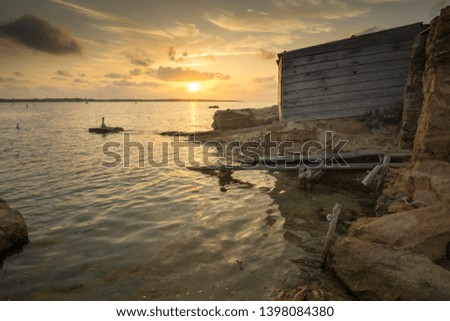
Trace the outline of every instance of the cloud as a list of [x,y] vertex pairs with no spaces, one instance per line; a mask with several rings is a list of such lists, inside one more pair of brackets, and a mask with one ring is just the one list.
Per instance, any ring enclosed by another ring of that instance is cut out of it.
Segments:
[[362,0],[360,1],[364,3],[375,4],[383,4],[391,2],[398,2],[402,0]]
[[172,39],[182,39],[190,42],[191,43],[195,43],[199,41],[206,41],[211,39],[211,35],[201,33],[195,24],[184,24],[179,22],[175,22],[175,26],[167,28],[146,28],[140,25],[133,25],[133,23],[126,25],[128,26],[112,25],[107,25],[89,24],[94,28],[103,31],[119,34],[134,34],[153,37],[159,38]]
[[122,80],[118,81],[114,81],[113,84],[113,85],[121,87],[160,87],[161,85],[160,83],[154,82],[146,82],[148,81],[140,82],[134,82],[126,80]]
[[89,81],[77,78],[72,81],[75,83],[89,83]]
[[117,79],[127,78],[130,76],[127,74],[111,73],[107,73],[109,74],[105,74],[104,77],[108,78]]
[[259,57],[264,60],[272,60],[276,58],[276,52],[274,51],[269,51],[261,47]]
[[275,81],[275,76],[270,76],[266,77],[258,77],[254,78],[254,82],[259,84],[274,83]]
[[195,38],[197,37],[201,34],[199,30],[196,26],[195,24],[185,24],[180,22],[176,22],[174,27],[169,28],[165,31],[173,37],[184,38]]
[[[363,15],[369,12],[370,8],[366,6],[360,6],[361,2],[368,2],[372,3],[378,0],[351,1],[345,0],[271,0],[272,3],[286,15],[290,17],[300,16],[303,18],[315,18],[336,19],[349,18]],[[390,0],[382,0],[381,1],[387,2]],[[282,23],[279,27],[283,28]]]
[[185,51],[180,55],[179,56],[173,47],[169,47],[167,54],[168,54],[170,60],[173,61],[179,61],[179,62],[184,60],[188,55],[189,54]]
[[26,14],[21,17],[8,23],[0,24],[0,37],[4,37],[32,49],[56,55],[79,54],[82,52],[82,47],[80,43],[74,39],[72,35],[68,30],[55,26],[44,20],[31,14]]
[[138,68],[134,68],[136,69],[129,70],[129,74],[135,76],[141,75],[142,73],[142,69]]
[[223,29],[231,31],[242,32],[282,33],[289,33],[295,31],[302,31],[306,33],[318,33],[331,31],[331,27],[325,23],[318,23],[306,22],[296,18],[273,18],[269,16],[263,16],[250,12],[246,12],[239,15],[236,13],[228,11],[205,12],[205,19],[211,23]]
[[106,20],[119,21],[124,19],[122,18],[117,16],[109,13],[103,12],[75,3],[63,0],[53,0],[51,1],[55,3],[70,9],[88,17],[100,20]]
[[11,77],[0,77],[0,83],[7,83],[16,82],[17,80]]
[[154,63],[154,61],[148,57],[147,57],[145,53],[140,51],[138,51],[134,53],[127,53],[126,56],[130,62],[131,63],[135,65],[144,66],[146,67],[149,66]]
[[140,50],[136,50],[136,52],[134,53],[127,53],[125,54],[128,59],[132,64],[146,67],[149,66],[154,63],[154,61],[148,57],[146,53]]
[[62,70],[58,70],[57,72],[56,70],[56,75],[66,77],[73,77],[73,76],[70,72]]
[[14,75],[15,75],[19,77],[23,77],[25,75],[23,73],[16,71],[15,70]]
[[130,27],[110,25],[107,26],[103,25],[91,24],[92,27],[96,29],[113,33],[125,34],[130,33],[135,33],[144,35],[149,36],[172,39],[172,36],[167,33],[167,32],[163,30],[143,28],[141,27]]
[[177,68],[167,67],[160,66],[157,70],[152,73],[157,78],[161,80],[168,81],[204,81],[213,79],[228,80],[231,76],[218,73],[202,72],[197,70],[193,70],[188,68],[184,68],[178,67]]

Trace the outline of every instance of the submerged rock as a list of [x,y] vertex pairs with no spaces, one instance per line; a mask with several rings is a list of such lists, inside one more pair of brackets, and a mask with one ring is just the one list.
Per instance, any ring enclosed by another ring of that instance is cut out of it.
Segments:
[[15,210],[10,208],[3,199],[0,199],[0,261],[10,251],[27,243],[28,241],[28,231],[22,214]]

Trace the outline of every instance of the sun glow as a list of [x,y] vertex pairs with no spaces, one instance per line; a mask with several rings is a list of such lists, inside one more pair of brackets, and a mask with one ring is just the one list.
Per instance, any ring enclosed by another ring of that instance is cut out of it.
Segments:
[[200,89],[200,84],[197,82],[189,82],[186,86],[186,89],[187,87],[188,91],[193,92],[198,92]]

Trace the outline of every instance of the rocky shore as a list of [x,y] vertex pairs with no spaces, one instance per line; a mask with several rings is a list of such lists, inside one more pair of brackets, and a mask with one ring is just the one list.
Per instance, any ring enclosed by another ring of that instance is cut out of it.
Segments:
[[[350,221],[346,221],[344,231],[338,234],[329,252],[327,269],[338,278],[338,285],[331,289],[321,284],[304,284],[293,290],[282,291],[277,299],[286,300],[334,300],[338,299],[385,300],[450,300],[450,126],[450,7],[446,7],[431,23],[430,28],[418,36],[414,45],[403,105],[403,113],[396,125],[386,124],[373,125],[373,119],[335,119],[323,121],[310,121],[291,123],[278,123],[276,115],[276,106],[256,111],[248,110],[236,110],[218,111],[214,118],[213,130],[200,138],[205,141],[215,140],[223,144],[233,141],[262,143],[267,132],[275,142],[294,141],[293,151],[301,151],[304,143],[310,141],[327,142],[326,131],[333,131],[333,141],[349,140],[344,151],[357,151],[373,149],[412,148],[412,156],[407,166],[400,169],[389,169],[380,196],[373,199],[375,205],[371,217],[353,216]],[[354,180],[354,187],[364,189],[359,178]],[[336,188],[344,188],[340,183],[336,181]]]
[[426,53],[425,69],[422,80],[423,84],[423,102],[414,142],[413,156],[409,166],[401,171],[394,182],[385,188],[380,202],[395,203],[403,203],[404,197],[421,206],[418,210],[412,207],[409,211],[399,207],[400,211],[393,214],[386,214],[380,217],[360,219],[351,227],[346,237],[340,237],[332,247],[330,257],[330,267],[336,274],[359,299],[373,300],[450,300],[450,272],[448,262],[450,258],[450,164],[450,95],[449,87],[450,79],[450,6],[432,21],[426,41],[422,41]]
[[15,210],[10,208],[4,200],[0,198],[0,265],[6,255],[19,248],[28,242],[28,231],[22,214]]

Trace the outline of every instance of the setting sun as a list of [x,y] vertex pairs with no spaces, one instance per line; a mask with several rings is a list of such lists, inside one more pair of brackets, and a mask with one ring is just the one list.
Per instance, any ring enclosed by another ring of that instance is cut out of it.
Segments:
[[196,92],[200,90],[200,84],[197,82],[189,82],[186,87],[187,87],[188,91],[192,92]]

